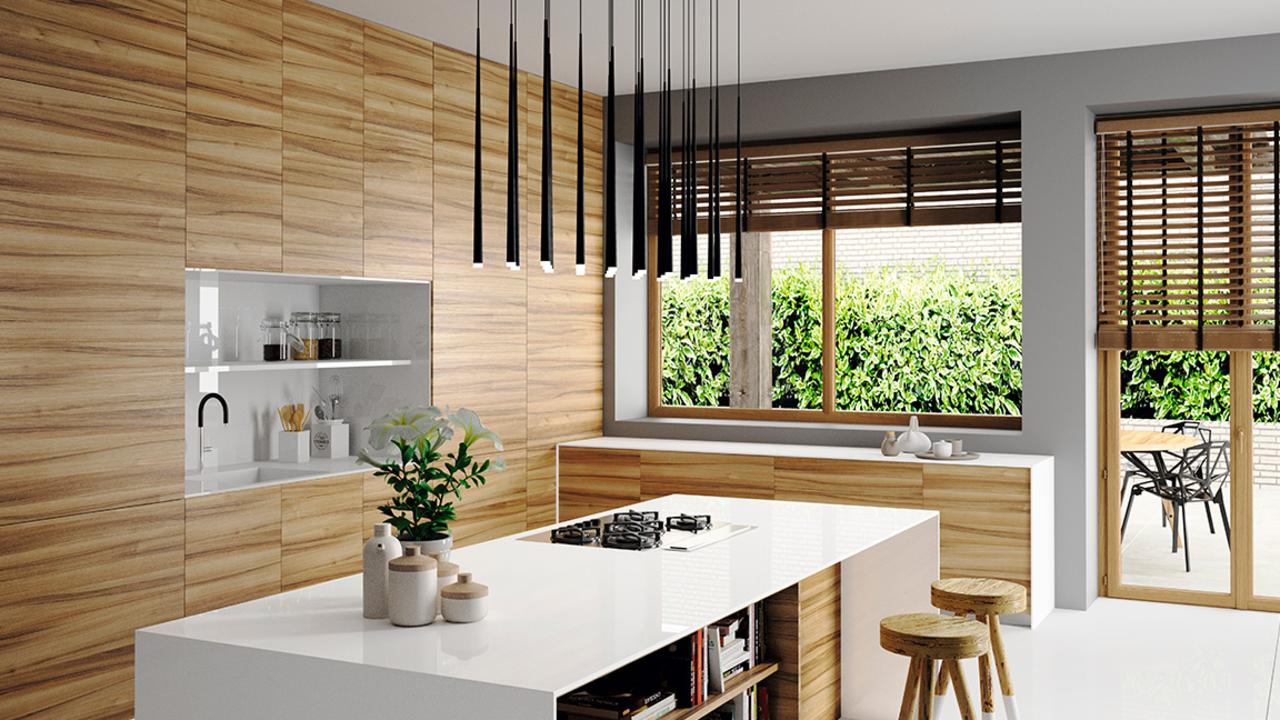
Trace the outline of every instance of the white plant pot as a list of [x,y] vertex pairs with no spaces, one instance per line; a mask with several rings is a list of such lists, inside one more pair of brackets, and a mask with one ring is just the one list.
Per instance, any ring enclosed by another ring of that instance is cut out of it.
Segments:
[[408,540],[400,537],[401,546],[405,548],[412,547],[419,547],[423,555],[436,555],[442,560],[449,560],[453,543],[453,539],[451,535],[446,535],[445,537],[436,539],[422,541]]

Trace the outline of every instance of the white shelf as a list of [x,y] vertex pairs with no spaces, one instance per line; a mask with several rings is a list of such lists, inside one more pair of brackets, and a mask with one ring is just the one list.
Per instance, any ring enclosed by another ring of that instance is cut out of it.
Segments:
[[338,359],[340,360],[294,361],[289,360],[269,362],[233,362],[205,365],[185,365],[185,374],[193,374],[207,372],[245,372],[328,369],[392,367],[412,365],[414,361],[409,359]]

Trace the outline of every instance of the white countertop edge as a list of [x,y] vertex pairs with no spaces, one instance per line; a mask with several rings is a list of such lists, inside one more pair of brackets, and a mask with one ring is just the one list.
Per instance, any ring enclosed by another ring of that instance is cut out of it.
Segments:
[[[295,483],[374,471],[375,468],[359,463],[354,455],[342,458],[318,458],[305,463],[287,463],[276,461],[259,461],[220,466],[214,472],[267,468],[293,470],[304,472],[314,470],[314,473],[214,490],[184,494],[184,499],[188,499]],[[187,480],[199,477],[199,470],[193,472],[189,470],[184,476],[184,489]]]
[[599,437],[560,443],[560,447],[570,447],[643,451],[663,451],[780,457],[889,462],[951,464],[962,466],[1029,468],[1053,461],[1053,456],[1047,455],[1000,453],[987,453],[976,447],[965,447],[979,453],[980,457],[971,461],[929,461],[904,453],[893,457],[885,456],[876,448],[743,442],[612,436]]

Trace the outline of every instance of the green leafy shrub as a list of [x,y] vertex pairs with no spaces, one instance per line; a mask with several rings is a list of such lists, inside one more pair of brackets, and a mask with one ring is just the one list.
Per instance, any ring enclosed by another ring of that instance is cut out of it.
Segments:
[[[1136,351],[1121,353],[1121,417],[1171,420],[1229,421],[1229,353],[1213,351]],[[1258,422],[1280,423],[1280,353],[1254,353],[1253,388],[1254,419]]]
[[727,278],[715,281],[699,278],[664,282],[662,288],[662,400],[664,404],[680,406],[725,406],[729,404],[730,320],[729,282]]

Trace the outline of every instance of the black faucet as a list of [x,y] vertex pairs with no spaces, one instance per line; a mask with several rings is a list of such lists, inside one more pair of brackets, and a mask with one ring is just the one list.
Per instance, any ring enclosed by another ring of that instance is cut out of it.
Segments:
[[215,392],[207,394],[201,400],[198,407],[198,428],[204,428],[204,413],[205,405],[211,400],[216,400],[221,404],[224,424],[229,424],[229,414],[227,402],[221,395]]

